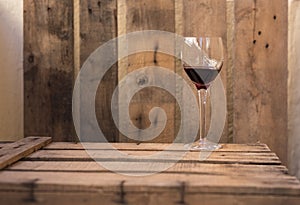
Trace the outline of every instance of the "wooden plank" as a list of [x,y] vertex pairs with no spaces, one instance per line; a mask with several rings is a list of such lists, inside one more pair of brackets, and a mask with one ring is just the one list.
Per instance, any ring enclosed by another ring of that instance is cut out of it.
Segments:
[[226,24],[226,0],[183,0],[183,35],[186,36],[219,36],[226,39],[226,33],[227,29]]
[[4,147],[14,142],[0,142],[0,150]]
[[228,142],[232,143],[233,141],[233,109],[234,105],[233,94],[233,64],[235,56],[234,55],[234,48],[233,50],[234,43],[235,21],[235,11],[234,13],[235,5],[235,0],[227,0],[226,5],[226,11],[227,33],[227,57],[226,82],[226,86],[227,112],[227,134]]
[[[178,3],[182,5],[182,20],[180,21],[181,25],[178,32],[184,36],[218,36],[222,37],[223,42],[225,51],[224,58],[226,59],[223,66],[222,70],[220,74],[226,93],[227,85],[226,87],[227,79],[227,42],[227,35],[226,12],[226,0],[182,0]],[[220,141],[225,143],[230,142],[228,138],[228,130],[227,117],[224,129]],[[183,99],[187,99],[186,98],[183,92]],[[210,117],[206,120],[210,123]],[[188,81],[190,81],[187,78],[184,78]],[[196,90],[194,95],[197,95]],[[181,73],[185,77],[185,74]],[[181,72],[177,70],[179,73]]]
[[[142,0],[138,1],[130,0],[122,0],[118,2],[118,35],[126,34],[131,32],[145,30],[161,30],[171,32],[175,32],[175,12],[174,1],[170,0]],[[155,107],[162,107],[166,112],[168,121],[164,130],[161,134],[150,142],[171,142],[175,139],[176,131],[174,116],[175,116],[175,102],[174,98],[164,90],[152,87],[148,87],[135,94],[129,106],[131,120],[138,129],[144,129],[149,127],[150,123],[148,115],[151,108]],[[174,57],[160,53],[160,43],[158,39],[157,45],[153,45],[153,52],[143,52],[126,57],[119,62],[119,81],[123,79],[129,73],[148,66],[157,66],[166,68],[174,71]],[[134,141],[121,134],[120,133],[119,140],[121,142],[132,142]],[[124,45],[118,44],[119,49],[122,49]],[[119,99],[119,104],[126,100],[124,99]],[[128,45],[128,49],[129,49],[136,45]],[[145,73],[145,75],[154,75],[151,73]],[[137,78],[134,82],[139,82],[138,75]],[[132,130],[128,130],[129,134]],[[138,136],[142,139],[143,136]]]
[[73,0],[60,1],[54,0],[26,0],[24,4],[24,88],[25,136],[37,136],[39,135],[52,136],[54,141],[64,141],[73,140],[74,133],[72,119],[72,93],[74,76],[73,71]]
[[[243,176],[201,175],[173,174],[163,173],[141,177],[136,177],[114,174],[116,173],[103,173],[49,172],[42,172],[30,171],[26,172],[5,171],[0,172],[0,191],[10,190],[19,191],[24,191],[32,189],[36,191],[41,190],[63,191],[68,190],[68,192],[77,191],[84,192],[96,190],[100,190],[103,192],[119,192],[122,180],[125,192],[146,193],[151,193],[156,192],[161,194],[180,188],[183,181],[186,184],[185,191],[192,194],[211,194],[215,193],[227,195],[237,194],[258,195],[266,195],[295,196],[299,197],[300,191],[300,185],[298,180],[294,177],[288,176],[289,177],[281,176],[271,180],[268,178],[251,176],[247,177]],[[29,184],[34,185],[33,189]]]
[[[236,164],[217,164],[201,163],[193,162],[189,164],[180,162],[163,172],[165,173],[188,174],[225,175],[226,176],[238,175],[241,176],[262,176],[272,178],[277,177],[281,175],[287,175],[288,171],[285,166],[275,165],[258,165]],[[16,171],[36,171],[59,172],[111,172],[104,168],[98,163],[94,161],[23,161],[16,162],[13,166],[8,167],[7,170]],[[128,172],[129,173],[140,172],[147,173],[147,170],[143,169],[143,164],[147,164],[140,161],[140,166],[133,170],[128,168],[133,162],[128,162],[128,167],[121,167],[116,171]],[[163,162],[157,164],[157,171],[161,171],[159,169],[163,163]],[[120,163],[118,162],[111,162],[114,163]]]
[[[63,192],[59,193],[54,191],[35,191],[33,195],[31,191],[25,192],[1,192],[0,196],[5,204],[17,205],[26,203],[31,200],[31,204],[40,205],[65,204],[76,205],[86,204],[87,205],[99,205],[99,201],[102,204],[116,204],[120,203],[121,199],[120,195],[113,193],[110,194],[99,191],[81,192]],[[184,194],[184,203],[192,205],[195,204],[199,204],[199,200],[204,205],[233,205],[231,203],[248,205],[257,204],[266,204],[279,205],[284,204],[295,205],[299,205],[299,197],[281,196],[268,196],[268,197],[260,195],[235,195],[213,194],[204,194]],[[156,193],[158,192],[147,194],[134,192],[134,193],[126,192],[126,195],[123,200],[125,204],[139,205],[142,201],[144,204],[153,205],[161,204],[168,205],[172,205],[181,202],[181,196],[178,187],[178,190],[171,191],[167,193]]]
[[[53,142],[44,148],[44,149],[49,150],[81,150],[86,149],[84,148],[93,149],[108,149],[105,143],[84,143],[85,147],[85,148],[82,146],[84,145],[80,143],[58,142]],[[214,151],[217,152],[221,151],[224,152],[270,152],[270,150],[267,145],[263,144],[259,144],[255,143],[257,144],[222,144],[222,148]],[[166,149],[169,145],[170,144],[160,143],[143,143],[136,145],[138,144],[130,143],[112,143],[111,145],[115,148],[119,150],[133,150],[156,151],[160,151]]]
[[10,165],[28,155],[45,146],[52,141],[50,137],[28,137],[13,143],[9,144],[5,146],[0,149],[0,170]]
[[[250,203],[265,204],[278,204],[282,203],[297,204],[300,200],[300,182],[294,177],[287,174],[287,169],[283,166],[269,164],[262,160],[266,158],[280,163],[275,155],[269,151],[267,146],[262,144],[242,145],[239,149],[237,144],[225,146],[223,151],[214,152],[210,157],[216,160],[204,163],[198,161],[199,152],[189,152],[186,157],[162,173],[153,174],[141,177],[133,177],[137,173],[149,173],[145,169],[150,163],[140,162],[134,170],[130,169],[130,161],[125,161],[126,165],[122,164],[122,159],[113,157],[112,150],[102,149],[91,150],[96,158],[101,153],[100,159],[120,166],[116,169],[131,176],[120,175],[107,170],[91,159],[83,149],[81,144],[67,143],[56,143],[47,150],[40,150],[0,172],[0,194],[6,203],[15,204],[29,201],[33,204],[47,204],[49,200],[67,204],[71,203],[75,204],[82,200],[87,204],[94,204],[96,200],[110,204],[114,204],[118,201],[134,204],[140,204],[141,200],[150,204],[173,204],[179,201],[190,204],[198,204],[200,199],[209,200],[207,204],[230,204],[234,202],[246,204]],[[155,153],[157,149],[165,148],[167,144],[143,143],[139,145],[123,143],[111,144],[119,148],[125,153],[132,155],[149,155]],[[162,161],[151,164],[159,171],[160,166],[168,162]],[[66,199],[70,197],[82,196],[75,202]],[[149,145],[148,150],[144,151],[139,148]],[[170,154],[170,160],[174,158],[174,150]],[[226,158],[227,162],[221,162],[222,158]],[[68,150],[62,150],[65,144]],[[95,144],[105,146],[102,142]],[[93,149],[92,143],[88,143]],[[253,152],[247,152],[247,148]]]
[[287,6],[287,1],[278,0],[274,1],[269,0],[265,1],[243,0],[237,0],[235,4],[236,29],[235,36],[235,54],[233,84],[234,82],[234,130],[235,142],[239,143],[260,141],[269,145],[271,150],[275,151],[283,162],[286,163],[287,143],[287,101],[277,99],[287,99]]
[[[117,0],[91,0],[89,1],[80,1],[80,36],[81,40],[80,47],[80,65],[82,65],[93,51],[103,44],[117,36]],[[98,87],[95,104],[97,120],[100,127],[103,133],[106,137],[108,141],[116,141],[118,132],[111,115],[111,98],[118,81],[118,74],[117,65],[113,65],[107,72]],[[109,54],[112,56],[117,56],[117,49],[114,53]]]
[[[284,165],[287,165],[287,148],[288,136],[287,124],[288,120],[287,111],[287,100],[278,100],[278,98],[283,99],[287,99],[287,84],[288,78],[287,57],[288,9],[288,1],[273,1],[267,0],[269,1],[258,1],[257,4],[258,10],[256,16],[256,26],[254,32],[258,34],[261,30],[261,35],[256,37],[257,42],[253,49],[255,56],[253,60],[253,68],[257,77],[256,82],[264,84],[264,85],[260,87],[261,97],[261,104],[257,106],[260,113],[259,117],[260,133],[256,133],[260,136],[260,141],[269,145],[270,149],[276,153],[282,161]],[[270,63],[270,59],[272,59],[272,63]]]
[[[36,152],[25,158],[25,160],[50,161],[92,161],[95,159],[99,161],[117,161],[121,162],[134,161],[140,161],[137,159],[135,160],[131,159],[121,158],[115,154],[115,150],[90,150],[88,153],[84,150],[61,150],[58,152],[55,150],[41,150]],[[255,153],[233,152],[213,152],[203,161],[200,160],[200,156],[199,152],[188,152],[179,162],[191,163],[189,162],[218,163],[229,163],[252,164],[281,164],[277,156],[273,153]],[[126,151],[122,151],[125,155],[140,156],[149,156],[149,158],[144,161],[155,162],[174,162],[178,161],[178,156],[176,155],[181,153],[177,151],[170,151],[166,153],[167,158],[159,159],[155,158],[151,158],[151,156],[158,152],[152,151],[134,151],[128,150]],[[202,157],[207,155],[202,153]],[[93,157],[91,159],[90,153]]]

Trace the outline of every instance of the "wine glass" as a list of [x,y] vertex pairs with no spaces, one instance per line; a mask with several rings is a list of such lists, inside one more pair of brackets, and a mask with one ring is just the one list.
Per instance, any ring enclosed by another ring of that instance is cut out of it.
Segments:
[[183,47],[181,51],[181,58],[183,67],[187,75],[196,87],[198,94],[199,101],[200,119],[200,139],[198,144],[189,148],[192,150],[208,151],[212,151],[221,147],[218,143],[211,142],[206,139],[206,106],[209,88],[211,84],[215,79],[221,70],[223,63],[224,59],[223,54],[223,43],[221,37],[184,37],[184,42]]

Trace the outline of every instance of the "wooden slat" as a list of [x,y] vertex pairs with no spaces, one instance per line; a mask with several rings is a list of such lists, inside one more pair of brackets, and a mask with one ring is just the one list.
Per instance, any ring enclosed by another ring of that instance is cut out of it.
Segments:
[[233,66],[234,56],[233,49],[234,43],[235,21],[235,14],[234,10],[235,6],[235,0],[227,0],[226,3],[226,11],[227,33],[227,56],[226,83],[226,88],[227,110],[227,134],[228,142],[231,143],[233,142],[233,109],[234,105],[233,96]]
[[186,36],[220,36],[226,39],[226,30],[227,32],[226,25],[226,0],[182,0],[183,10],[183,15],[182,20],[183,28],[183,35]]
[[[80,47],[80,65],[82,66],[92,52],[103,44],[117,36],[117,0],[90,0],[88,1],[80,1],[80,36],[81,40]],[[116,65],[113,65],[107,72],[98,87],[95,104],[96,114],[99,126],[106,137],[108,141],[116,141],[118,133],[111,114],[111,98],[118,81],[118,70]],[[110,53],[108,56],[117,56],[117,48],[114,53]]]
[[124,189],[127,192],[136,192],[151,193],[155,192],[162,193],[167,192],[180,187],[181,182],[185,182],[186,186],[185,193],[207,193],[231,194],[272,195],[299,196],[300,192],[300,186],[299,182],[296,178],[292,177],[279,176],[270,181],[270,178],[250,176],[249,177],[241,176],[207,175],[168,174],[164,173],[142,177],[136,177],[120,175],[113,173],[79,173],[73,172],[69,173],[61,172],[41,172],[31,171],[27,172],[5,171],[0,172],[0,190],[6,190],[25,191],[32,188],[24,185],[32,183],[35,191],[41,190],[70,191],[78,191],[83,192],[97,190],[101,189],[104,192],[120,192],[120,183],[125,180]]
[[[47,148],[36,152],[0,172],[0,195],[6,203],[13,204],[23,203],[28,200],[33,204],[47,204],[50,199],[52,203],[56,201],[64,204],[80,204],[81,200],[86,204],[94,204],[98,203],[113,204],[119,203],[134,204],[146,203],[151,204],[161,203],[166,204],[174,204],[178,202],[192,204],[198,204],[200,199],[202,204],[249,204],[253,203],[260,204],[298,204],[300,200],[300,183],[295,177],[288,175],[287,170],[280,162],[274,153],[270,152],[266,145],[260,144],[236,145],[231,144],[223,146],[223,151],[213,152],[206,162],[198,161],[199,152],[190,152],[180,161],[162,173],[152,174],[155,169],[158,173],[161,167],[172,160],[178,151],[170,151],[169,160],[153,161],[142,161],[132,170],[132,161],[126,161],[113,155],[112,150],[106,148],[103,143],[88,144],[95,156],[106,163],[114,164],[117,171],[125,173],[129,176],[114,173],[92,160],[80,144],[68,143],[55,143]],[[132,155],[149,155],[166,148],[167,144],[143,143],[139,145],[131,143],[112,143],[123,152]],[[151,174],[148,176],[133,177],[137,174]],[[64,197],[72,197],[67,199]]]
[[[163,193],[153,192],[150,194],[145,195],[144,193],[126,192],[126,196],[121,200],[120,194],[112,193],[104,193],[100,190],[95,190],[87,192],[71,192],[39,191],[34,191],[33,195],[31,191],[23,192],[1,192],[0,195],[1,199],[4,199],[2,203],[16,205],[23,204],[29,201],[35,205],[49,205],[58,204],[83,205],[81,204],[90,205],[99,205],[99,201],[102,204],[121,204],[120,202],[124,202],[123,204],[140,205],[141,203],[149,205],[158,205],[156,204],[172,205],[182,203],[180,188],[178,188],[168,192]],[[232,205],[233,201],[236,204],[250,205],[254,204],[273,205],[283,205],[281,204],[295,205],[299,205],[299,197],[283,196],[268,196],[268,197],[261,195],[236,195],[212,194],[202,194],[184,194],[184,203],[190,205],[197,204],[201,201],[201,205]]]
[[73,140],[74,132],[72,120],[72,95],[74,75],[73,70],[73,0],[66,0],[62,1],[52,0],[26,0],[24,3],[24,110],[25,136],[38,136],[43,135],[48,136],[52,136],[54,141],[67,141]]
[[[184,163],[177,163],[173,166],[163,172],[166,173],[189,174],[225,175],[228,176],[236,175],[243,176],[262,176],[272,178],[276,177],[279,175],[287,175],[287,171],[286,167],[278,165],[256,165],[234,164],[215,164],[203,163],[191,162],[190,164]],[[8,166],[7,170],[16,171],[31,171],[66,172],[111,172],[104,168],[98,163],[94,161],[28,161],[20,161],[9,167]],[[143,164],[147,164],[142,162],[141,162],[139,167],[135,170],[131,170],[127,167],[120,167],[120,169],[114,171],[121,171],[130,173],[139,172],[147,173],[147,170],[143,169]],[[164,163],[157,163],[157,171],[159,171],[160,165]],[[129,165],[133,163],[128,162]],[[118,162],[111,162],[114,163],[120,163]]]
[[[93,161],[89,154],[90,154],[99,161],[114,161],[125,162],[128,160],[124,158],[120,158],[113,153],[116,151],[110,150],[90,150],[88,154],[85,150],[61,150],[58,152],[55,150],[41,150],[36,152],[25,158],[27,160],[57,161]],[[211,163],[232,163],[255,164],[279,164],[281,163],[278,158],[274,153],[255,153],[233,152],[212,152],[207,159],[202,162]],[[200,162],[199,152],[189,152],[179,161],[188,163],[193,162]],[[169,162],[177,161],[176,151],[171,151],[167,153],[168,158],[161,159],[149,158],[148,161],[158,162],[171,161]],[[154,154],[158,152],[152,151],[122,151],[128,155],[141,156],[149,156]]]
[[[224,59],[227,59],[227,35],[226,12],[226,0],[180,0],[182,7],[182,17],[181,24],[182,24],[180,33],[184,36],[217,36],[222,37],[224,48],[225,53]],[[220,73],[224,88],[227,89],[227,75],[227,60],[225,60],[221,73]],[[220,142],[224,142],[226,143],[230,142],[227,135],[228,129],[226,119],[225,125],[222,136],[220,138]],[[183,92],[183,99],[187,99],[186,98]],[[210,118],[208,118],[207,122],[210,122]],[[197,95],[196,90],[195,91],[195,95]],[[191,81],[188,78],[187,81]]]
[[[59,143],[54,142],[43,148],[45,149],[58,150],[56,151],[63,150],[81,150],[86,148],[91,149],[110,149],[108,148],[107,148],[106,144],[98,143],[84,143],[85,147],[80,143],[59,142]],[[270,152],[270,150],[267,145],[255,143],[256,144],[222,144],[222,148],[214,151],[217,152],[221,151],[224,152]],[[169,145],[170,144],[158,143],[143,143],[136,145],[138,144],[132,143],[112,143],[111,145],[115,148],[119,150],[133,150],[156,151],[160,151],[166,149]]]
[[287,1],[277,0],[254,1],[252,0],[237,0],[235,3],[235,43],[235,48],[234,52],[235,56],[233,75],[234,93],[234,124],[235,142],[239,143],[260,141],[268,144],[272,150],[276,152],[283,162],[286,163],[287,143],[287,101],[278,99],[287,99],[287,19]]
[[4,147],[14,142],[0,142],[0,150]]
[[32,153],[46,145],[51,142],[51,138],[49,137],[28,137],[13,143],[9,144],[5,146],[0,149],[0,170],[6,167],[6,166],[10,165],[28,155]]
[[[118,3],[118,35],[125,34],[136,31],[149,30],[158,30],[171,32],[175,31],[175,5],[173,0],[141,0],[137,1],[133,0],[120,0]],[[150,142],[172,142],[176,136],[177,130],[175,123],[175,99],[167,92],[161,89],[149,87],[142,90],[133,97],[129,106],[130,118],[137,128],[142,129],[149,127],[150,123],[148,115],[150,110],[155,106],[163,108],[166,112],[168,121],[164,130],[160,135]],[[173,56],[170,56],[160,53],[161,41],[160,37],[158,37],[157,45],[153,45],[153,52],[143,52],[126,57],[119,62],[119,82],[129,73],[148,66],[157,66],[166,68],[172,71],[175,71],[175,61]],[[121,134],[120,133],[119,142],[132,142],[134,141]],[[121,45],[119,42],[118,46],[121,50],[124,46],[129,49],[137,45]],[[139,82],[138,76],[132,82]],[[151,73],[143,73],[147,76],[154,75]],[[120,104],[127,99],[119,99]],[[137,136],[142,139],[144,136]],[[143,42],[137,42],[138,45]],[[132,130],[126,130],[130,133]]]

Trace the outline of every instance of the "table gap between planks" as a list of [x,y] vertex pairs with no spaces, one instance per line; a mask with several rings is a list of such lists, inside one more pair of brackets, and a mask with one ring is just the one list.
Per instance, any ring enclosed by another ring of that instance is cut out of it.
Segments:
[[[138,145],[133,143],[111,143],[111,148],[102,143],[86,143],[52,142],[50,137],[28,137],[14,143],[0,143],[0,200],[0,204],[98,204],[229,204],[300,204],[300,182],[294,177],[289,175],[286,167],[281,165],[279,158],[264,144],[224,144],[221,149],[211,153],[207,159],[199,160],[199,152],[188,152],[176,163],[178,153],[185,150],[170,149],[166,158],[159,160],[153,154],[167,149],[170,144],[152,143],[143,143]],[[118,174],[103,168],[103,162],[115,164],[116,171],[126,173],[127,175]],[[126,160],[115,155],[115,149],[130,156],[136,156],[137,160]],[[175,164],[163,172],[159,172],[168,163]],[[148,161],[138,161],[140,156],[149,156]],[[140,162],[133,171],[131,165]],[[133,176],[141,173],[150,175],[146,176]],[[92,152],[94,158],[89,157]],[[150,174],[155,171],[160,173]],[[150,164],[151,169],[146,168]]]

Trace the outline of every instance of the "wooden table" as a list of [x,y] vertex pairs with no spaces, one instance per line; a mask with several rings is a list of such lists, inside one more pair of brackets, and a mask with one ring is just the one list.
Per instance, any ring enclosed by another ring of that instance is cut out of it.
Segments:
[[[161,173],[144,176],[127,176],[114,173],[103,168],[91,158],[80,144],[62,142],[50,143],[51,139],[33,137],[24,139],[15,143],[5,144],[0,144],[0,186],[0,204],[41,204],[45,205],[66,204],[98,204],[180,204],[184,205],[203,204],[229,205],[234,204],[283,204],[288,205],[292,204],[300,205],[300,183],[295,177],[288,175],[287,170],[281,163],[276,155],[264,144],[224,144],[222,149],[214,152],[205,161],[200,161],[198,152],[189,152],[172,167]],[[114,143],[114,147],[131,155],[149,155],[164,149],[168,144],[136,144]],[[94,150],[107,154],[107,156],[97,160],[117,162],[123,160],[114,158],[109,155],[112,150],[100,149],[96,145]]]

